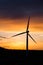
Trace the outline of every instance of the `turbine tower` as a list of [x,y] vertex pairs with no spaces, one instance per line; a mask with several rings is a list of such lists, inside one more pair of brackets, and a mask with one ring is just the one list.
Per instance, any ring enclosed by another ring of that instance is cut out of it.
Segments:
[[31,35],[30,36],[28,29],[29,27],[30,15],[28,19],[27,27],[25,32],[22,32],[18,34],[12,36],[10,37],[15,37],[26,33],[26,51],[28,51],[28,35],[36,44],[36,42]]

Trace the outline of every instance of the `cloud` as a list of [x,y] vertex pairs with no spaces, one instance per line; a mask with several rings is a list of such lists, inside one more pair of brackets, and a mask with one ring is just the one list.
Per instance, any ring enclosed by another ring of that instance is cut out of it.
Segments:
[[25,17],[31,15],[32,16],[33,15],[37,15],[35,16],[39,15],[43,15],[43,2],[42,4],[43,1],[39,0],[34,1],[36,0],[0,0],[0,18],[18,18]]

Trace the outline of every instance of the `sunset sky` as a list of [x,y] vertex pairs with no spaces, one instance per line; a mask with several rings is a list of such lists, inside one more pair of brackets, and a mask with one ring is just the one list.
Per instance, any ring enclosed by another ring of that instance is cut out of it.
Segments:
[[6,48],[9,49],[25,50],[26,48],[26,34],[21,35],[16,37],[11,37],[11,36],[19,33],[22,32],[26,31],[27,24],[28,20],[29,15],[30,16],[29,29],[30,32],[28,33],[36,40],[37,44],[35,44],[33,40],[29,37],[28,42],[29,43],[28,46],[29,50],[43,50],[43,1],[41,0],[19,0],[21,1],[17,0],[0,0],[0,36],[3,36],[9,38],[7,39],[0,38],[1,39],[3,40],[0,40],[0,47]]

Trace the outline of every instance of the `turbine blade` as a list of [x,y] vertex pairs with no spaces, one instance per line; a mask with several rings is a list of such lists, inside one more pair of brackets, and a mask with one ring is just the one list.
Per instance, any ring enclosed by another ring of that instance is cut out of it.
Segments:
[[30,34],[28,34],[31,39],[36,43],[36,42]]
[[1,38],[0,40],[2,40]]
[[5,38],[7,37],[0,36],[0,38]]
[[30,16],[29,16],[27,25],[27,29],[25,30],[28,30],[30,18]]
[[23,34],[27,33],[25,32],[24,32],[17,34],[10,37],[13,37]]

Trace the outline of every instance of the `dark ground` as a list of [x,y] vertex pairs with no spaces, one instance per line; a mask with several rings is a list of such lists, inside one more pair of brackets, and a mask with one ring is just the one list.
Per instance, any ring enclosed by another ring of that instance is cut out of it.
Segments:
[[[26,56],[26,50],[8,50],[0,47],[0,62],[4,64],[6,62],[6,65],[9,61],[10,63],[13,62],[14,64],[11,64],[14,65],[15,64],[16,65],[19,63],[20,65],[26,63],[26,65],[28,65],[29,62],[29,65],[32,63],[32,64],[34,64],[34,65],[38,63],[40,64],[40,63],[43,63],[43,51],[40,51],[40,50],[39,51],[38,50],[36,51],[36,50],[30,50],[28,51],[28,56]],[[15,63],[16,63],[16,64]],[[1,65],[2,65],[2,64]]]

